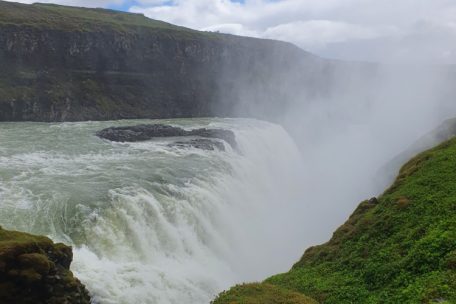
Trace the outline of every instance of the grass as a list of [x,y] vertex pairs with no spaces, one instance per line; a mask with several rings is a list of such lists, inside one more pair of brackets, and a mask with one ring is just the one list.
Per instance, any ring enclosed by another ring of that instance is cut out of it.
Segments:
[[37,3],[30,5],[0,1],[0,25],[14,25],[27,26],[41,29],[75,31],[102,31],[110,29],[122,32],[134,32],[138,30],[146,30],[173,35],[189,37],[207,36],[216,37],[217,35],[209,33],[195,31],[184,27],[177,26],[161,21],[150,19],[141,14],[127,13],[113,10],[97,8],[86,8]]
[[[289,272],[277,275],[267,279],[264,288],[271,285],[305,294],[322,303],[456,303],[456,139],[451,139],[436,147],[418,155],[403,166],[395,183],[377,200],[363,201],[346,222],[333,235],[330,241],[322,245],[309,248]],[[223,294],[224,297],[230,297],[235,290]]]
[[299,293],[291,291],[269,284],[263,284],[254,283],[250,284],[237,285],[227,292],[221,293],[216,300],[213,301],[212,304],[281,304],[285,303],[290,304],[317,304],[316,301]]
[[16,231],[9,231],[5,230],[0,227],[0,303],[89,303],[89,297],[83,285],[73,275],[69,269],[72,258],[72,249],[64,244],[58,243],[53,243],[49,238],[42,236],[38,236]]
[[[42,236],[37,236],[16,231],[9,231],[5,230],[0,227],[0,284],[11,284],[13,280],[31,283],[37,282],[50,272],[51,268],[55,267],[54,261],[60,261],[71,260],[72,253],[70,248],[62,244],[54,244],[49,238]],[[11,290],[0,290],[0,299],[4,299]],[[55,260],[51,261],[50,256]]]

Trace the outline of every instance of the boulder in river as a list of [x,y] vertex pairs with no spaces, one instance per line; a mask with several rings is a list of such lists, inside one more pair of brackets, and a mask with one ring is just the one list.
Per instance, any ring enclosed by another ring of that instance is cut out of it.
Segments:
[[[230,130],[218,129],[211,129],[203,128],[190,130],[186,130],[179,127],[161,124],[140,124],[142,125],[115,127],[110,127],[97,132],[96,135],[101,138],[119,142],[133,142],[149,140],[154,138],[171,137],[197,137],[218,139],[223,140],[229,144],[233,148],[237,147],[234,133]],[[200,147],[207,147],[208,142],[194,139],[191,146]],[[215,144],[213,140],[211,146],[220,147],[220,145]],[[177,142],[176,144],[182,145],[185,142]]]

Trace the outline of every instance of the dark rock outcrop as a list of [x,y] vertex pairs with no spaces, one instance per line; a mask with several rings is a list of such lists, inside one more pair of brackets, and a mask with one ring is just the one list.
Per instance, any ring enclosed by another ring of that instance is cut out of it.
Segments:
[[[118,127],[110,127],[97,132],[96,135],[101,138],[119,142],[132,142],[148,140],[161,137],[197,137],[217,139],[223,140],[229,144],[234,148],[237,146],[234,133],[230,130],[216,129],[208,129],[204,128],[189,130],[185,130],[181,128],[162,124],[141,124],[141,125]],[[209,143],[200,139],[184,142],[181,141],[174,144],[178,145],[189,144],[195,147],[209,148]],[[210,146],[221,147],[212,141]]]
[[75,278],[69,268],[73,257],[71,248],[61,243],[56,244],[46,237],[32,235],[20,232],[3,230],[0,226],[0,303],[30,304],[34,303],[59,304],[65,303],[70,304],[90,304],[90,296],[79,280]]

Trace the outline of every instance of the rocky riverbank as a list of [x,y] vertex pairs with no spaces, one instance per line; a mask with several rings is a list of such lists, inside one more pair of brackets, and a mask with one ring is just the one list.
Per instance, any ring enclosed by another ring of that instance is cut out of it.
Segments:
[[71,247],[58,243],[54,243],[48,238],[15,231],[8,231],[0,228],[0,303],[12,303],[21,304],[36,303],[59,304],[90,304],[90,296],[82,283],[75,277],[69,269],[73,256]]

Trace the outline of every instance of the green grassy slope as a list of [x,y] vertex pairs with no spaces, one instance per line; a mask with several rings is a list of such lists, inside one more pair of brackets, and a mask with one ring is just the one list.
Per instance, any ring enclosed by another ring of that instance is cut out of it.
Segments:
[[228,292],[221,293],[214,304],[219,304],[223,303],[230,304],[285,304],[283,303],[292,304],[317,304],[316,301],[300,293],[288,290],[271,284],[263,283],[262,284],[256,283],[246,284],[235,286]]
[[97,31],[107,27],[122,31],[129,31],[135,29],[141,28],[158,31],[165,30],[169,33],[178,32],[188,35],[194,35],[209,34],[174,25],[161,21],[150,19],[141,14],[128,13],[104,9],[97,9],[56,5],[52,4],[43,4],[39,3],[28,5],[0,1],[0,24],[6,25],[9,24],[13,25],[30,26],[42,29],[50,29],[76,31]]
[[[322,245],[309,248],[288,273],[280,274],[267,279],[267,283],[305,294],[323,303],[456,303],[456,139],[452,139],[434,148],[418,155],[403,166],[396,181],[380,198],[362,202],[348,220],[333,235],[330,241]],[[223,301],[231,291],[214,301],[217,304],[230,303],[256,303],[250,302]]]

